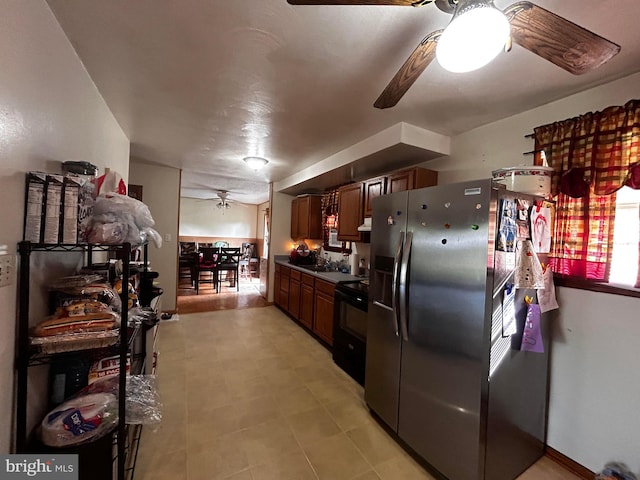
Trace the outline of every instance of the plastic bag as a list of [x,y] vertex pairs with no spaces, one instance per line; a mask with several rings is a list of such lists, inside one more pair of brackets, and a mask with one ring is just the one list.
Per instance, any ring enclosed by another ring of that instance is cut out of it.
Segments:
[[120,334],[118,327],[117,329],[93,332],[62,334],[39,337],[35,336],[31,336],[29,340],[31,345],[36,348],[42,353],[47,354],[53,354],[90,349],[103,348],[114,345],[118,342]]
[[138,326],[143,325],[146,327],[152,327],[158,323],[159,319],[156,313],[152,308],[148,307],[138,307],[133,309],[128,312],[128,318],[129,326]]
[[636,475],[629,470],[627,466],[621,463],[612,462],[607,464],[606,464],[604,469],[594,478],[597,480],[635,480],[637,479]]
[[126,184],[120,174],[114,171],[109,171],[95,179],[97,194],[102,195],[111,193],[115,193],[125,195],[127,194]]
[[[139,306],[139,299],[135,289],[133,285],[129,281],[127,284],[128,310]],[[116,279],[114,283],[114,288],[116,292],[120,295],[122,292],[122,286],[123,284],[122,279]]]
[[78,302],[92,300],[97,301],[109,306],[115,312],[120,313],[122,304],[120,297],[112,287],[104,281],[102,276],[93,274],[86,275],[78,275],[60,278],[50,285],[52,292],[52,300],[54,308],[63,308]]
[[127,377],[126,419],[126,424],[158,425],[162,419],[162,407],[156,386],[156,377],[153,375],[132,375]]
[[80,444],[97,439],[109,433],[118,422],[118,405],[117,396],[109,392],[84,393],[84,388],[79,394],[66,401],[47,414],[41,423],[41,438],[43,443],[50,446],[61,447]]
[[152,227],[155,223],[147,206],[142,202],[126,195],[111,194],[101,195],[96,199],[94,207],[94,216],[108,214],[112,214],[117,217],[122,218],[129,214],[132,217],[133,221],[139,228]]
[[71,289],[84,287],[93,283],[103,281],[103,276],[96,274],[82,274],[78,275],[74,275],[59,278],[50,284],[50,289],[54,290],[69,291]]
[[155,223],[147,206],[143,203],[125,195],[110,194],[97,197],[86,238],[89,243],[110,244],[120,244],[126,242],[136,245],[142,244],[151,239],[159,249],[162,245],[160,234],[151,228]]
[[61,334],[70,334],[79,333],[98,332],[116,329],[120,326],[120,317],[117,313],[113,312],[109,306],[100,302],[89,300],[79,300],[64,307],[59,308],[53,315],[42,321],[31,329],[31,335],[37,337],[52,337]]

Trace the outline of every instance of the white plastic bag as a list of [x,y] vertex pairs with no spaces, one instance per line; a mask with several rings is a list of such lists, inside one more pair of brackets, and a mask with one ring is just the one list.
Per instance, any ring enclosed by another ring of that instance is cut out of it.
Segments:
[[152,227],[155,223],[147,205],[136,199],[127,196],[113,193],[99,196],[96,200],[87,234],[88,243],[107,244],[120,244],[128,242],[134,245],[139,245],[151,240],[159,249],[162,245],[162,240],[159,234]]

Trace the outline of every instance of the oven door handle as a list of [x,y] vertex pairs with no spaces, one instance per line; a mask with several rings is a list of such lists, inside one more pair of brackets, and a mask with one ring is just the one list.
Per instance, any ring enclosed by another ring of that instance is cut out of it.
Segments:
[[384,309],[388,311],[395,312],[394,309],[378,301],[373,301],[373,305],[377,306]]
[[404,240],[404,231],[400,231],[400,234],[394,260],[392,282],[392,301],[391,308],[393,311],[393,316],[395,335],[399,337],[399,314],[400,316],[399,307],[400,303],[398,298],[399,292],[399,282]]

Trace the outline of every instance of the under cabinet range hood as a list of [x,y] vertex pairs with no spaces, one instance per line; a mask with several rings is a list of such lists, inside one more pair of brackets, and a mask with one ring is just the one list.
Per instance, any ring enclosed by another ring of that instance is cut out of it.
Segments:
[[366,217],[368,218],[364,218],[364,223],[357,228],[358,231],[363,232],[370,232],[371,230],[371,217]]

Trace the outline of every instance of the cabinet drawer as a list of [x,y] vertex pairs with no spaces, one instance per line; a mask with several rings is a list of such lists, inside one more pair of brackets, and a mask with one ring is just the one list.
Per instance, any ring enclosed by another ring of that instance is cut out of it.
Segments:
[[300,271],[292,269],[290,269],[290,278],[293,279],[300,281],[302,275]]
[[281,265],[276,263],[275,266],[275,270],[273,270],[277,273],[281,273],[281,269],[282,269]]
[[306,274],[303,273],[301,277],[301,282],[306,285],[312,286],[313,288],[315,279],[312,275]]
[[290,276],[291,269],[288,267],[281,266],[281,270],[280,271],[281,275],[283,278],[286,277],[288,279]]
[[333,283],[327,282],[323,280],[316,279],[315,286],[316,291],[324,293],[332,297],[333,297],[334,293],[335,286]]

